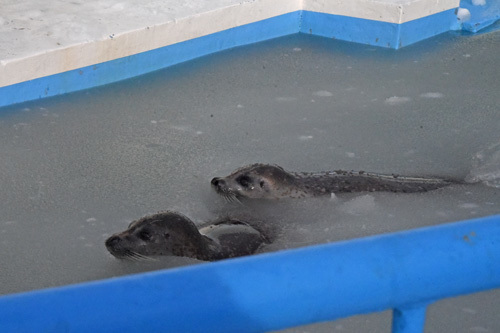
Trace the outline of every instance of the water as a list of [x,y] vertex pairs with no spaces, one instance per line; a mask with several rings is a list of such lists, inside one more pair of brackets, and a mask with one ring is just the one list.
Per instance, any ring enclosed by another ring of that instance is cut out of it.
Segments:
[[[500,99],[498,91],[500,32],[467,37],[448,34],[396,51],[302,35],[290,36],[217,54],[124,82],[60,97],[0,109],[0,252],[0,293],[4,294],[97,279],[160,268],[199,263],[187,258],[167,258],[155,264],[122,262],[108,254],[103,243],[109,235],[126,228],[129,222],[146,214],[168,209],[178,210],[199,223],[227,215],[248,216],[266,221],[277,234],[277,240],[264,251],[272,251],[414,228],[500,213],[500,196],[498,185],[500,142]],[[431,175],[480,181],[421,194],[364,193],[270,203],[227,204],[210,189],[210,178],[226,175],[237,167],[256,162],[276,163],[291,171],[311,171],[349,169],[406,175]],[[500,331],[500,324],[494,310],[499,308],[499,290],[442,302],[430,308],[428,326],[442,332]],[[297,332],[329,330],[362,331],[387,331],[391,316],[386,312],[292,330]]]

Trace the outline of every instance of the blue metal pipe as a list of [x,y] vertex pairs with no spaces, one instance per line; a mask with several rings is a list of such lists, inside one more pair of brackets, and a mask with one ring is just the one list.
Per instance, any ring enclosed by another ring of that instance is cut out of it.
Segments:
[[271,330],[393,308],[405,309],[413,304],[424,304],[442,298],[500,287],[500,215],[480,219],[336,243],[169,270],[1,297],[0,302],[0,332],[34,332],[57,331],[80,332],[97,331],[200,332],[254,332]]

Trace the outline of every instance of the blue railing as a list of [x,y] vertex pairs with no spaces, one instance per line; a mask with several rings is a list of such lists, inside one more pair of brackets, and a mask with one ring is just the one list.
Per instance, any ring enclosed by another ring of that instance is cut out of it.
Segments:
[[394,308],[392,332],[422,332],[425,319],[426,305],[443,298],[500,287],[500,215],[468,221],[336,243],[224,261],[82,284],[0,297],[0,332],[28,332],[67,331],[74,332],[105,331],[134,332],[138,331],[207,332],[261,332]]

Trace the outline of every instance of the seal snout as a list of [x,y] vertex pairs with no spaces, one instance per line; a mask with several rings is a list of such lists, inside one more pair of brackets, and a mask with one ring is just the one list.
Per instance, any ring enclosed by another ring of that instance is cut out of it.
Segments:
[[113,235],[106,240],[105,244],[107,248],[113,248],[117,246],[121,241],[121,238],[115,235]]
[[211,181],[211,183],[214,187],[218,187],[225,184],[224,180],[223,179],[218,177],[214,177]]

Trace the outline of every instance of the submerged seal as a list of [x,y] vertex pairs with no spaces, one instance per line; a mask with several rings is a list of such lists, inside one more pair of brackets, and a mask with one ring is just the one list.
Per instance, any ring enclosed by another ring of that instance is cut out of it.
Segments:
[[171,211],[167,211],[142,218],[138,220],[131,222],[127,230],[113,235],[106,240],[105,244],[109,252],[114,256],[121,259],[146,260],[151,260],[153,256],[178,256],[194,258],[205,261],[211,261],[253,254],[261,245],[268,242],[267,238],[260,232],[245,222],[234,219],[227,219],[208,224],[199,230],[192,221],[184,215]]
[[458,182],[453,180],[434,178],[408,177],[373,173],[337,170],[338,171],[312,173],[298,172],[287,172],[281,166],[264,164],[254,164],[236,170],[226,177],[216,177],[211,180],[211,184],[215,191],[229,201],[238,200],[242,198],[255,199],[271,199],[311,197],[323,195],[329,195],[333,193],[375,191],[402,192],[404,193],[423,192],[440,188]]

